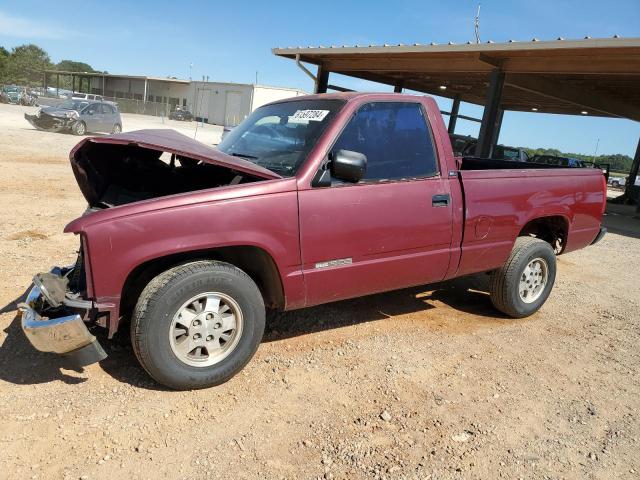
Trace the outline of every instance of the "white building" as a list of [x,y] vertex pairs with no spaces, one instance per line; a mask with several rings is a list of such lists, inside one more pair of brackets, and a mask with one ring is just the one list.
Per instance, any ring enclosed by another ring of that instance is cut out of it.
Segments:
[[258,107],[272,101],[307,94],[297,89],[250,84],[194,81],[170,78],[92,73],[57,71],[46,71],[44,77],[43,86],[55,88],[60,85],[60,78],[70,79],[73,91],[98,94],[119,104],[121,111],[131,113],[142,113],[156,115],[167,115],[178,107],[191,111],[196,118],[212,124],[225,125],[236,125]]
[[307,94],[301,90],[252,84],[246,84],[211,82],[193,81],[190,86],[191,111],[196,118],[201,118],[207,123],[233,126],[241,122],[250,112],[263,105],[274,101]]

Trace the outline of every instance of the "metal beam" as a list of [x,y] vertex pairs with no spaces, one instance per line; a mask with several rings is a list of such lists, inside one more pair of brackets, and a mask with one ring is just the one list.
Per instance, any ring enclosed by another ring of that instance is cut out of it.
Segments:
[[[323,58],[324,65],[330,70],[338,73],[358,71],[383,72],[409,72],[429,74],[456,73],[488,73],[495,68],[498,61],[488,57],[454,55],[447,57],[403,57],[390,55],[361,55],[357,57],[346,58],[338,56]],[[591,56],[587,55],[563,56],[562,61],[547,57],[530,56],[503,58],[500,62],[500,69],[506,73],[541,74],[627,75],[640,70],[640,55],[612,54],[605,56]]]
[[489,56],[483,53],[479,53],[478,58],[481,62],[486,63],[495,67],[500,68],[502,65],[502,59],[497,59]]
[[338,86],[336,85],[328,84],[327,87],[328,90],[332,90],[342,92],[353,92],[354,90],[343,87]]
[[296,65],[308,76],[314,81],[314,84],[317,80],[317,78],[301,63],[300,56],[298,53],[295,58]]
[[327,70],[321,65],[319,65],[317,70],[316,81],[314,89],[314,93],[326,93],[327,91],[329,75],[329,70]]
[[535,93],[546,97],[575,105],[583,110],[597,112],[640,121],[640,105],[621,101],[605,93],[581,89],[577,86],[559,82],[536,76],[528,75],[506,75],[505,84],[511,87],[524,91]]
[[499,114],[505,75],[502,71],[496,69],[491,72],[489,85],[477,144],[475,154],[478,157],[490,159],[494,145],[493,140]]
[[482,119],[478,119],[473,117],[471,117],[464,115],[460,115],[460,113],[457,117],[464,120],[471,121],[479,123],[483,122],[482,121]]
[[459,112],[460,98],[456,97],[453,101],[450,114],[448,126],[448,132],[450,135],[455,133],[455,129]]

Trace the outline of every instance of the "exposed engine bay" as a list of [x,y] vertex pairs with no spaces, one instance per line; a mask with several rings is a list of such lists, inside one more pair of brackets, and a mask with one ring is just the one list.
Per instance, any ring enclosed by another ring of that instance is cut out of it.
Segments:
[[72,165],[77,181],[91,208],[98,209],[108,208],[149,199],[229,185],[255,182],[263,178],[223,166],[210,163],[183,154],[168,152],[160,148],[153,148],[137,144],[103,143],[88,141],[72,154]]

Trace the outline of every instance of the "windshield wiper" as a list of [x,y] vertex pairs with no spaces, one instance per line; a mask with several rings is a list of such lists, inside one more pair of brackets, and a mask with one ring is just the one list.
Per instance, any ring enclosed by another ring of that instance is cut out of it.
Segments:
[[242,158],[249,159],[258,159],[258,157],[246,154],[235,152],[230,152],[229,155]]
[[269,170],[274,171],[277,173],[280,172],[287,174],[290,174],[294,168],[286,166],[277,164],[267,164],[269,163],[264,164],[258,163],[258,165]]

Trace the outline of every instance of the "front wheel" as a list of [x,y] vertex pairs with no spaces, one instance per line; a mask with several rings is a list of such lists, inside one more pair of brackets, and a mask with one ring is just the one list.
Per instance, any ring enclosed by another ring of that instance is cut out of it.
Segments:
[[490,280],[490,292],[493,305],[502,312],[514,318],[524,318],[538,311],[547,299],[553,287],[556,274],[556,256],[550,244],[540,239],[532,237],[519,237],[516,241],[510,256],[502,267],[492,272]]
[[111,133],[113,134],[117,134],[121,133],[122,130],[121,125],[116,123],[116,124],[113,125]]
[[216,261],[197,261],[176,267],[166,271],[153,279],[142,292],[132,315],[131,332],[132,344],[137,357],[144,369],[158,382],[173,389],[184,390],[204,388],[220,384],[231,378],[243,368],[256,352],[263,335],[265,323],[265,308],[259,288],[246,273],[230,264]]
[[83,121],[79,121],[74,124],[72,128],[72,132],[76,135],[81,136],[86,134],[86,125]]

